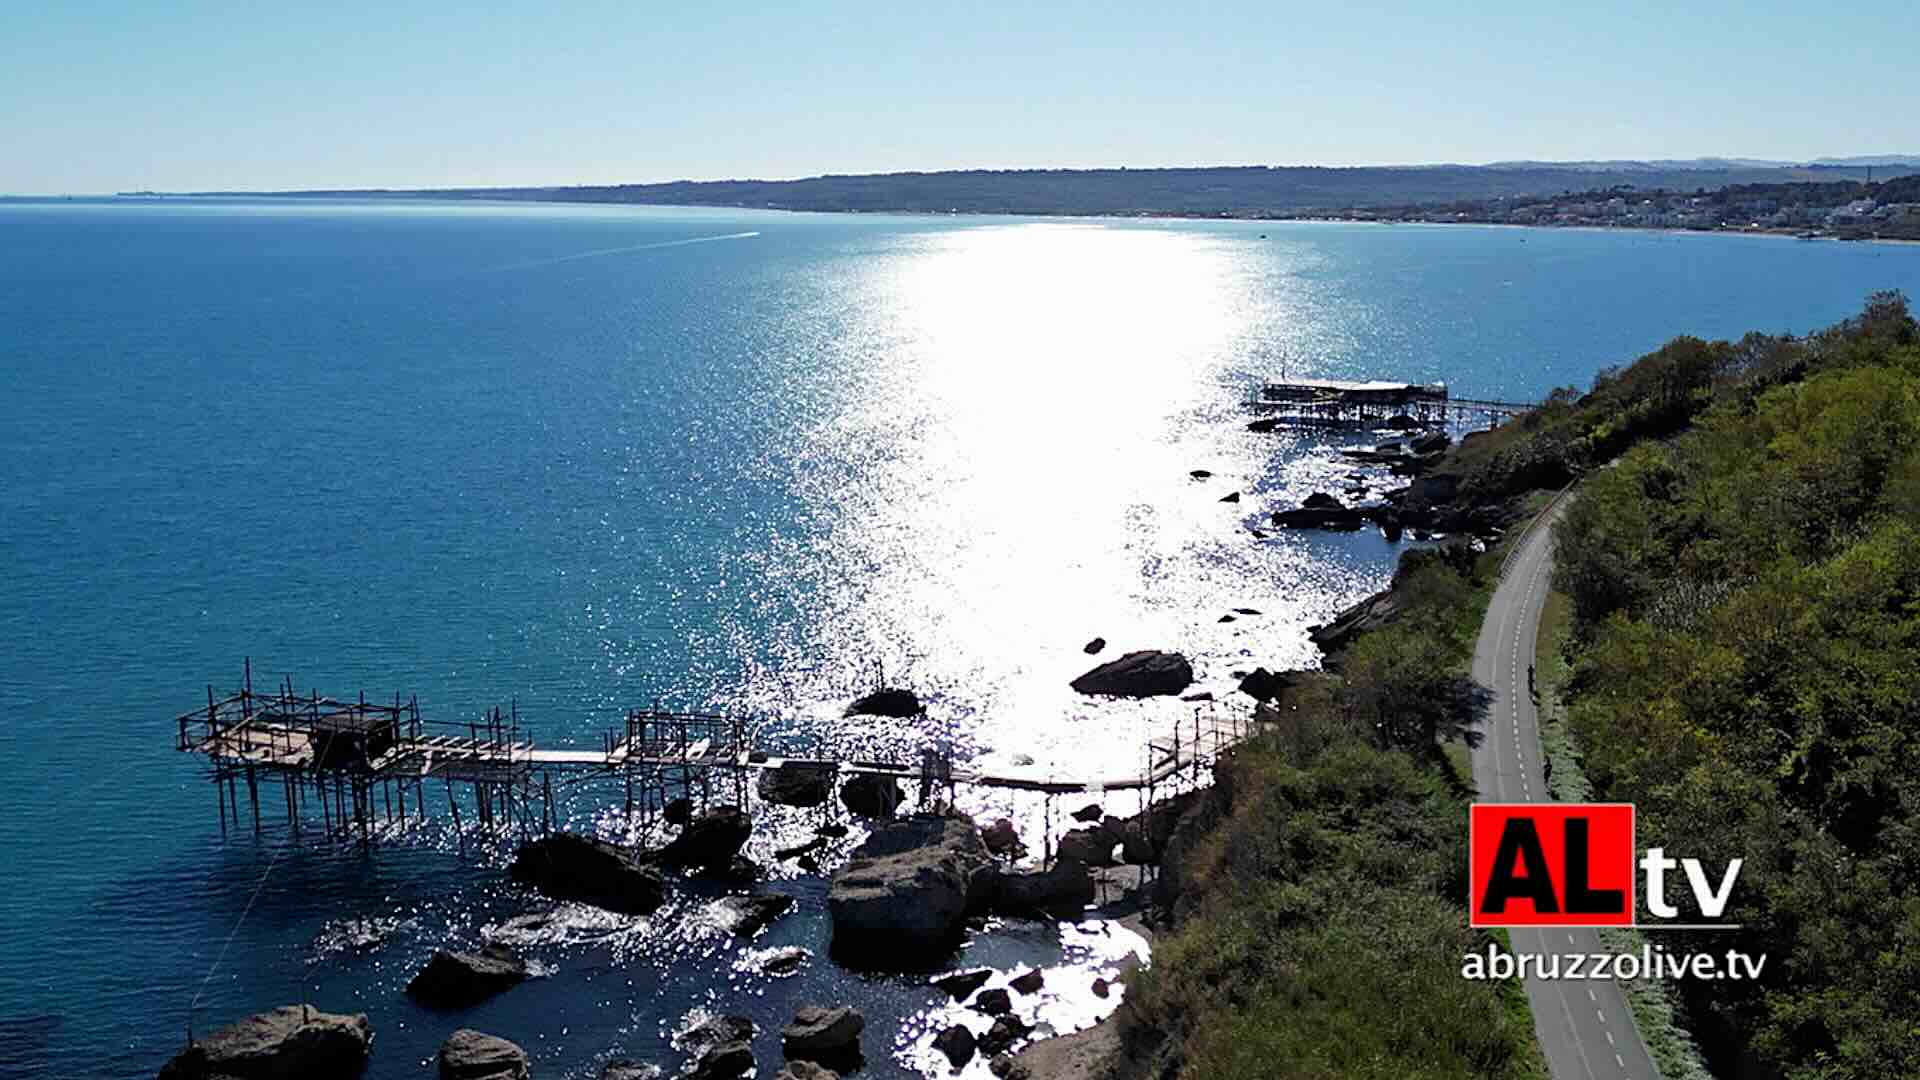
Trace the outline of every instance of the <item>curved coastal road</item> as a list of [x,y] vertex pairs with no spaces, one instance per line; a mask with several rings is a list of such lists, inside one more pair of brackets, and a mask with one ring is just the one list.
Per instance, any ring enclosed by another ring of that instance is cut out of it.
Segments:
[[[1480,802],[1548,801],[1536,715],[1528,681],[1540,617],[1548,590],[1551,567],[1551,524],[1564,502],[1553,509],[1519,544],[1489,604],[1476,648],[1473,671],[1475,681],[1493,691],[1480,745],[1472,752],[1473,771]],[[1555,1080],[1658,1080],[1659,1075],[1637,1030],[1621,986],[1613,980],[1547,980],[1531,977],[1524,982],[1539,1040]],[[1514,928],[1509,932],[1515,952],[1547,955],[1601,952],[1603,947],[1592,929]]]

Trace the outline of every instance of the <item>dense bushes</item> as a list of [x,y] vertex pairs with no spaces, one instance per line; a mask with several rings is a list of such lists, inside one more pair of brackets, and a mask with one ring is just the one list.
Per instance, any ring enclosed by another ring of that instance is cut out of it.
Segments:
[[1746,925],[1737,944],[1723,934],[1687,944],[1707,951],[1736,947],[1771,956],[1760,983],[1683,983],[1699,1034],[1727,1073],[1826,1079],[1913,1076],[1920,1066],[1920,694],[1920,344],[1900,298],[1882,294],[1859,317],[1762,362],[1753,382],[1721,388],[1693,431],[1667,443],[1643,443],[1588,479],[1557,530],[1557,585],[1571,595],[1577,619],[1570,719],[1600,796],[1639,804],[1642,835],[1714,865],[1735,857],[1747,860],[1730,918]]
[[1541,1075],[1530,1019],[1518,986],[1464,980],[1459,957],[1486,945],[1465,918],[1464,795],[1433,749],[1435,732],[1457,729],[1464,717],[1458,696],[1484,596],[1472,578],[1473,559],[1436,552],[1410,557],[1395,578],[1403,609],[1395,623],[1362,636],[1349,651],[1342,676],[1308,676],[1279,701],[1280,721],[1223,765],[1218,787],[1225,814],[1168,872],[1180,876],[1180,927],[1157,943],[1153,967],[1141,975],[1133,1013],[1160,1041],[1139,1054],[1154,1061],[1147,1073],[1210,1078],[1521,1078]]

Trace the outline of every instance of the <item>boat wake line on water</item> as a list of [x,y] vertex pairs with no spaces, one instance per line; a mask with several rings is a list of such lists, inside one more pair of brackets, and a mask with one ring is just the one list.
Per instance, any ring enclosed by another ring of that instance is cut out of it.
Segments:
[[491,268],[483,272],[494,273],[533,268],[599,257],[718,241],[753,238],[761,235],[757,230],[734,233],[682,239],[596,250],[554,257],[525,261]]

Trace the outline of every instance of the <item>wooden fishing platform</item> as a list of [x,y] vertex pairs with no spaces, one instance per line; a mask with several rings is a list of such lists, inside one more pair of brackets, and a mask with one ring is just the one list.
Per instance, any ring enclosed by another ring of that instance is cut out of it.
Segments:
[[1474,416],[1497,419],[1517,415],[1537,407],[1535,403],[1452,397],[1445,383],[1422,384],[1384,381],[1360,381],[1300,378],[1263,384],[1248,404],[1255,410],[1274,413],[1280,423],[1301,426],[1364,428],[1385,426],[1407,428],[1436,426]]
[[289,825],[300,833],[316,801],[324,834],[371,840],[378,824],[428,816],[428,781],[439,781],[456,828],[464,825],[463,805],[481,826],[552,830],[556,811],[554,787],[605,779],[621,785],[626,819],[648,828],[677,799],[702,806],[730,786],[734,805],[748,806],[748,776],[785,767],[830,774],[835,784],[864,774],[917,782],[923,804],[935,792],[970,786],[1053,795],[1138,791],[1149,805],[1160,791],[1195,786],[1216,758],[1253,731],[1254,717],[1230,708],[1198,707],[1166,737],[1148,742],[1141,771],[1124,775],[1064,778],[1040,768],[1000,772],[955,768],[949,754],[929,747],[916,763],[780,754],[758,747],[757,726],[743,716],[630,709],[621,728],[603,733],[599,747],[541,747],[515,708],[465,723],[423,719],[416,699],[395,696],[390,703],[295,694],[290,678],[269,694],[253,690],[249,661],[242,689],[220,698],[208,687],[206,706],[176,717],[177,749],[204,758],[219,796],[222,827],[240,826],[240,785],[244,782],[256,832],[261,828],[260,790],[276,783],[282,788]]

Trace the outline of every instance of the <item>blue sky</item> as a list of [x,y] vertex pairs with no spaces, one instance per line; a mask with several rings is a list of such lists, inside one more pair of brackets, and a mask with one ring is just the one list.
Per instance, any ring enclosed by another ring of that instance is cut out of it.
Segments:
[[299,11],[256,2],[96,3],[77,0],[0,11],[0,192],[38,193],[158,189],[503,185],[637,181],[977,167],[1411,163],[1718,155],[1793,159],[1867,153],[1920,153],[1919,6],[1908,0],[1865,0],[1843,9],[1809,3],[1620,4],[1581,8],[1497,0],[1474,4],[1238,2],[1207,6],[997,2],[914,11],[896,2],[752,5],[340,3]]

